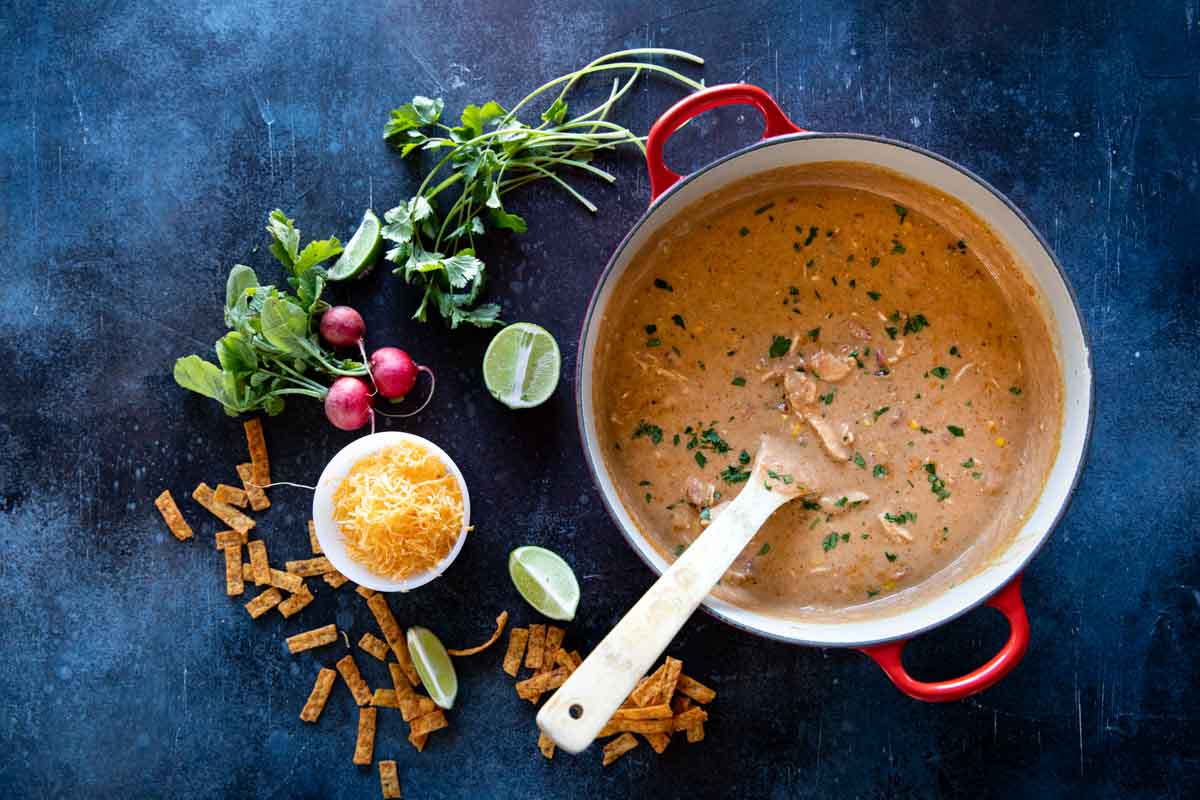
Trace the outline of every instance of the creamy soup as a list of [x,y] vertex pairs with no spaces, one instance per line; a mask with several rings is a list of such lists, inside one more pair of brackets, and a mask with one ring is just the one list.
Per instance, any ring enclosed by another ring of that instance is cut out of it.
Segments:
[[754,177],[711,195],[668,222],[631,262],[601,320],[594,399],[604,456],[624,505],[648,540],[669,560],[683,551],[743,487],[761,433],[786,434],[803,446],[819,491],[785,506],[770,519],[714,592],[737,605],[776,614],[809,615],[909,603],[975,571],[1016,531],[1037,500],[1057,450],[1062,401],[1061,375],[1042,302],[998,237],[962,205],[934,189],[868,165],[837,162],[790,168]]

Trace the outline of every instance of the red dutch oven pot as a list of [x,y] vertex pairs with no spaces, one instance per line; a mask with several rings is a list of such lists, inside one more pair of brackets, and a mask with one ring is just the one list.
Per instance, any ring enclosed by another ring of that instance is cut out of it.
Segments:
[[[803,645],[856,648],[873,659],[900,691],[919,700],[936,703],[956,700],[988,689],[1014,669],[1028,650],[1031,630],[1021,595],[1021,573],[1064,515],[1085,462],[1093,415],[1093,389],[1090,349],[1079,308],[1064,273],[1042,236],[1010,201],[981,178],[944,157],[906,143],[863,134],[812,132],[794,125],[765,90],[745,83],[710,87],[684,98],[660,117],[648,134],[646,156],[651,188],[651,205],[617,248],[601,276],[586,314],[580,343],[576,385],[579,422],[587,461],[608,511],[635,551],[660,575],[668,563],[644,537],[620,501],[600,449],[593,406],[593,373],[599,328],[615,288],[633,257],[657,230],[704,196],[758,173],[799,164],[844,161],[866,163],[892,170],[954,197],[987,223],[1012,251],[1030,283],[1039,290],[1056,347],[1064,385],[1063,423],[1057,456],[1037,505],[1007,547],[975,574],[914,607],[836,622],[774,617],[745,610],[710,594],[703,606],[716,617],[755,634]],[[983,666],[957,679],[923,683],[908,673],[901,658],[908,640],[986,603],[1001,612],[1009,622],[1009,640]],[[750,105],[759,112],[765,123],[762,139],[684,177],[671,170],[663,161],[663,147],[672,134],[697,114],[725,105]]]

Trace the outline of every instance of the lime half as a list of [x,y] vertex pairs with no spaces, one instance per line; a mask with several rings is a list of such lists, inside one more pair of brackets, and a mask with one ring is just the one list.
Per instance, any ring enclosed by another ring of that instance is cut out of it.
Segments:
[[490,393],[503,404],[513,409],[532,408],[545,402],[553,393],[559,380],[561,358],[557,342],[546,329],[530,323],[514,323],[502,329],[492,340],[484,356],[483,369],[485,383]]
[[411,657],[421,680],[432,700],[439,706],[445,709],[451,709],[457,696],[458,684],[456,674],[451,660],[446,650],[438,638],[429,629],[422,627],[410,627],[407,631],[406,638]]
[[381,226],[378,217],[369,208],[364,215],[362,221],[338,259],[326,274],[329,280],[338,281],[356,278],[377,261],[382,250]]
[[556,620],[573,621],[580,597],[580,588],[571,567],[558,555],[546,549],[535,546],[524,546],[511,551],[508,564],[511,578],[520,595],[534,608],[545,616]]

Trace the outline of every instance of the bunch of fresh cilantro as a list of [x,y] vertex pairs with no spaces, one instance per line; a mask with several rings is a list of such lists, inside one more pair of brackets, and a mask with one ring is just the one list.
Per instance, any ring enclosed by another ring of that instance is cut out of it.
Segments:
[[[557,173],[568,169],[579,170],[611,183],[616,177],[590,163],[595,154],[630,143],[644,150],[643,138],[607,118],[615,103],[630,90],[643,73],[661,74],[695,91],[703,85],[663,65],[627,59],[658,56],[674,57],[702,65],[703,59],[686,52],[660,48],[639,48],[609,54],[543,85],[508,110],[495,101],[465,107],[456,126],[443,124],[444,101],[420,96],[392,111],[383,138],[394,142],[404,157],[416,152],[433,152],[441,155],[412,197],[386,213],[382,236],[394,244],[385,257],[398,265],[394,272],[425,289],[414,318],[425,322],[432,309],[454,329],[463,324],[485,327],[499,323],[500,305],[479,302],[486,276],[485,264],[476,256],[476,239],[492,229],[525,233],[527,222],[504,207],[505,195],[531,182],[549,179],[594,213],[597,207]],[[607,100],[586,111],[570,117],[566,97],[586,76],[617,73]],[[535,127],[521,121],[517,114],[549,92],[555,92]],[[441,194],[455,186],[458,194],[443,203]]]

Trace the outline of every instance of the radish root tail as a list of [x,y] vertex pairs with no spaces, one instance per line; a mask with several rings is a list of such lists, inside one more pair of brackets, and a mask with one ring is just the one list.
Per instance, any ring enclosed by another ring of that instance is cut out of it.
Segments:
[[430,378],[430,388],[427,396],[421,405],[416,409],[412,411],[403,413],[388,413],[375,408],[373,412],[391,418],[406,418],[414,416],[420,413],[428,406],[434,395],[436,386],[436,379],[433,371],[429,367],[422,365],[417,365],[418,370],[428,374]]

